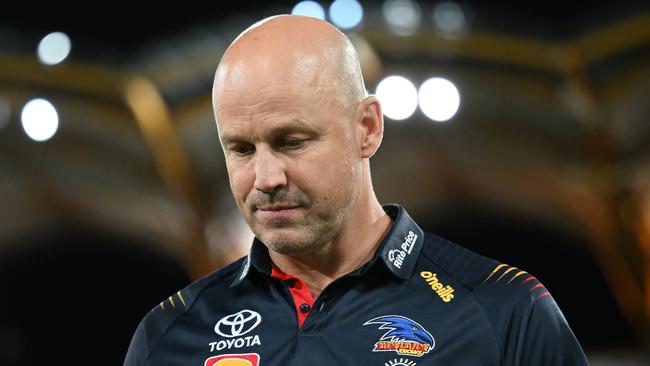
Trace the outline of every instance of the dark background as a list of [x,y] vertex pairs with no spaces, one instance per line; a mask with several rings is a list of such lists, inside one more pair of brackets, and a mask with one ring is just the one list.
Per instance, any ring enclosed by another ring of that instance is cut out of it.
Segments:
[[[209,104],[211,77],[226,44],[255,20],[274,14],[290,12],[295,1],[179,2],[130,1],[90,2],[10,2],[0,13],[0,94],[11,107],[9,124],[0,131],[0,365],[68,364],[121,365],[131,336],[140,319],[158,303],[203,274],[245,254],[248,238],[231,200]],[[395,52],[390,43],[396,41],[381,22],[369,18],[351,33],[367,38],[381,66],[377,76],[365,76],[370,92],[382,76],[397,72],[419,80],[432,71],[452,76],[462,90],[461,110],[451,123],[433,125],[419,112],[404,122],[386,121],[386,138],[373,163],[373,177],[381,202],[401,202],[425,229],[461,244],[481,254],[524,269],[541,279],[555,298],[594,365],[635,365],[647,362],[650,308],[650,249],[649,158],[650,24],[606,42],[612,46],[604,56],[590,56],[581,40],[594,40],[598,33],[650,13],[648,2],[626,1],[576,2],[460,1],[470,25],[466,39],[446,41],[426,29],[417,34],[426,39],[410,49]],[[188,168],[169,175],[160,169],[161,153],[138,123],[124,97],[124,87],[133,76],[145,77],[157,87]],[[39,144],[29,141],[19,128],[20,106],[32,96],[48,96],[60,106],[61,131],[53,140]],[[568,51],[559,56],[561,67],[549,59],[515,62],[507,47],[495,45],[493,51],[472,51],[466,42],[477,34],[506,44],[515,38],[529,47],[575,45],[578,56]],[[61,66],[39,66],[34,54],[38,40],[51,31],[64,31],[73,41],[71,56]],[[433,41],[459,46],[457,51],[436,51]],[[437,3],[419,1],[423,13]],[[380,8],[380,2],[361,2],[366,8]]]

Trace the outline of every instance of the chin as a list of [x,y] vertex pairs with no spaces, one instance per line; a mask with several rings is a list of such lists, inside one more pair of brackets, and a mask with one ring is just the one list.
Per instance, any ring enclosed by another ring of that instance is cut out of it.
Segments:
[[307,252],[315,250],[321,247],[323,245],[312,236],[304,233],[298,233],[284,230],[279,232],[265,233],[259,236],[264,244],[271,250],[280,254],[287,255],[293,255]]

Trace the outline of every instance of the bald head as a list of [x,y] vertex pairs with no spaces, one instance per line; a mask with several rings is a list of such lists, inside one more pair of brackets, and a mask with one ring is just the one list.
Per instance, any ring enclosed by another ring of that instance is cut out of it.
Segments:
[[280,85],[300,93],[310,93],[322,103],[330,105],[338,110],[351,112],[354,108],[366,95],[358,57],[349,39],[335,27],[324,21],[310,17],[290,15],[281,15],[265,19],[255,24],[240,34],[225,52],[216,72],[213,90],[213,101],[217,118],[220,110],[220,99],[223,94],[263,88],[268,85]]
[[219,136],[223,150],[231,189],[238,207],[255,235],[274,252],[290,255],[318,251],[349,231],[358,233],[357,224],[371,217],[368,213],[374,211],[376,217],[384,214],[375,197],[370,178],[369,160],[379,146],[383,133],[383,123],[380,104],[374,96],[366,96],[357,55],[349,39],[329,23],[304,16],[278,16],[263,20],[243,32],[227,49],[216,71],[213,93],[213,103]]

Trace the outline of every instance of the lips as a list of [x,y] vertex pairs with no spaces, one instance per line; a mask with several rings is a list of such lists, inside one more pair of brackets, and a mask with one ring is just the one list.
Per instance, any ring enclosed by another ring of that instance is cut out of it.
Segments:
[[271,212],[287,210],[294,209],[299,207],[299,205],[279,204],[274,204],[272,205],[266,205],[258,206],[257,205],[256,210],[262,211],[266,211]]
[[284,223],[292,221],[301,215],[300,210],[301,206],[296,205],[278,204],[274,204],[272,205],[267,205],[257,206],[255,212],[256,217],[261,221],[268,222],[273,222],[277,224],[281,222]]

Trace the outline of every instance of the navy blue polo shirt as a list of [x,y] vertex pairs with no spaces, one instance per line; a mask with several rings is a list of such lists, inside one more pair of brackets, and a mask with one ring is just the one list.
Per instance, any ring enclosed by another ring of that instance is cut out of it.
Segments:
[[125,362],[126,366],[200,365],[209,366],[319,366],[348,365],[353,366],[496,365],[587,365],[583,351],[551,295],[535,277],[523,270],[485,258],[437,236],[422,231],[402,207],[387,204],[384,208],[394,223],[373,258],[357,270],[337,279],[324,289],[317,299],[313,299],[302,281],[281,272],[273,266],[266,247],[255,239],[249,255],[197,281],[166,299],[148,313],[135,331]]

